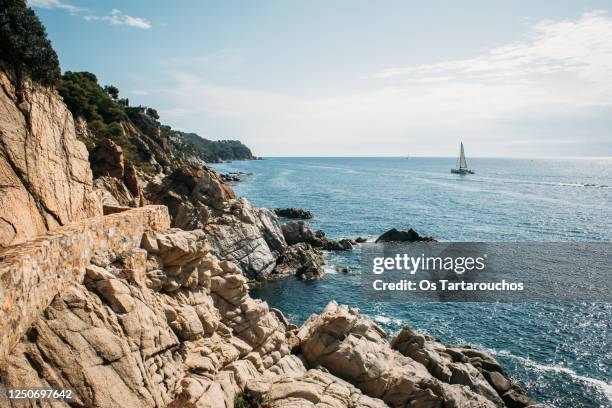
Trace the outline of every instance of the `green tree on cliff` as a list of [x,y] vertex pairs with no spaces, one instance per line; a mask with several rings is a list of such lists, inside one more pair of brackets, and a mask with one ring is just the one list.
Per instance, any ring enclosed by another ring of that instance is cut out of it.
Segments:
[[33,11],[27,6],[25,0],[0,0],[0,59],[4,61],[8,67],[13,69],[18,76],[26,74],[31,75],[32,79],[45,85],[54,85],[58,82],[61,72],[58,57],[47,37],[46,30]]
[[104,85],[104,90],[113,100],[117,101],[119,97],[119,89],[113,85],[106,85],[105,87]]

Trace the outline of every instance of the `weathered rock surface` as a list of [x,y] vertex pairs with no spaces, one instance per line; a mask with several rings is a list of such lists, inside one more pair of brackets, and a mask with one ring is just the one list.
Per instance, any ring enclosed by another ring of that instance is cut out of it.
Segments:
[[123,182],[119,179],[109,176],[103,176],[94,180],[93,185],[100,198],[100,200],[103,206],[114,206],[137,207],[138,202],[136,198]]
[[134,248],[122,253],[105,252],[95,254],[85,273],[84,284],[74,283],[55,298],[2,365],[1,376],[4,386],[57,387],[74,389],[76,394],[75,405],[93,407],[163,407],[181,398],[199,407],[231,407],[244,376],[260,376],[290,353],[285,326],[263,302],[249,298],[246,280],[237,266],[212,255],[203,231],[170,230],[166,232],[149,232],[144,235],[142,245],[145,249]]
[[[94,184],[95,190],[102,202],[103,207],[115,207],[119,206],[136,207],[140,207],[147,204],[142,187],[140,185],[138,172],[135,167],[131,162],[125,160],[123,150],[119,145],[108,139],[102,139],[94,148],[91,153],[89,158],[95,179]],[[88,133],[86,122],[80,121],[80,130],[81,134]],[[108,212],[104,210],[105,215]]]
[[104,139],[95,146],[90,155],[89,159],[94,177],[107,176],[113,177],[119,179],[123,179],[125,172],[125,161],[123,151],[120,146],[109,139]]
[[274,211],[277,216],[286,218],[299,219],[310,219],[314,218],[314,214],[309,211],[297,208],[275,208]]
[[411,228],[407,231],[402,231],[394,228],[387,231],[377,238],[375,242],[377,243],[382,242],[438,242],[431,237],[421,236],[415,231]]
[[195,229],[202,229],[206,231],[212,250],[219,258],[236,262],[248,278],[267,279],[276,266],[276,260],[286,248],[286,243],[275,216],[269,209],[253,208],[246,199],[237,199],[231,187],[225,183],[215,171],[205,166],[187,166],[178,169],[158,183],[150,183],[147,195],[151,201],[167,205],[173,220],[173,226],[188,230]]
[[85,267],[89,264],[93,254],[100,251],[106,252],[121,253],[139,246],[144,231],[169,228],[169,218],[166,208],[162,206],[148,206],[143,208],[135,209],[108,216],[92,218],[58,228],[52,233],[40,236],[32,240],[0,250],[0,329],[0,362],[50,303],[55,296],[72,284],[82,281],[85,271]]
[[92,175],[85,146],[76,139],[74,122],[71,114],[55,91],[32,83],[26,80],[17,83],[9,72],[0,68],[0,247],[19,243],[69,222],[101,214],[101,206],[92,188]]
[[323,266],[325,262],[321,253],[318,249],[314,248],[309,244],[303,243],[300,243],[290,246],[285,250],[278,260],[274,273],[271,277],[281,277],[295,275],[304,280],[314,280],[319,279],[325,274]]
[[[501,396],[510,389],[510,381],[496,361],[489,354],[482,352],[476,352],[477,358],[470,349],[467,353],[474,356],[475,365],[470,363],[470,358],[459,349],[448,348],[430,337],[421,335],[414,332],[408,327],[404,327],[391,342],[392,347],[407,356],[424,365],[432,376],[442,381],[454,384],[461,384],[467,386],[473,391],[484,396],[499,406],[503,406]],[[493,370],[490,372],[483,367],[483,364]],[[491,372],[494,377],[492,381],[488,381],[487,376],[492,379]],[[504,390],[506,380],[508,387]],[[493,385],[496,384],[498,388]]]
[[331,302],[321,314],[313,316],[302,326],[297,335],[304,358],[311,367],[324,367],[332,374],[353,384],[368,396],[380,399],[394,407],[416,406],[421,407],[499,407],[499,397],[494,401],[475,392],[465,385],[451,384],[434,377],[423,364],[392,349],[385,339],[385,333],[366,317],[359,314],[357,310]]
[[[249,297],[247,280],[236,264],[218,259],[210,247],[207,232],[199,229],[187,231],[176,229],[162,230],[147,229],[138,241],[121,239],[94,247],[90,260],[60,291],[0,364],[1,385],[8,387],[39,387],[70,388],[76,391],[72,406],[101,407],[232,407],[237,400],[259,401],[277,407],[471,407],[520,406],[517,401],[529,401],[517,385],[510,383],[495,360],[487,354],[467,348],[447,348],[406,328],[393,341],[394,351],[381,329],[356,310],[331,302],[321,315],[312,315],[299,330],[289,324],[279,311],[269,309],[266,303]],[[102,225],[112,225],[134,224],[133,215],[162,207],[146,207],[122,214],[102,218]],[[148,225],[164,225],[153,212]],[[288,248],[308,250],[308,244],[301,243]],[[53,406],[67,406],[63,401],[56,401]]]
[[350,239],[330,240],[326,237],[324,232],[320,230],[312,231],[309,224],[306,222],[301,220],[299,221],[290,221],[282,225],[281,227],[283,235],[287,244],[292,245],[300,243],[306,243],[318,248],[335,251],[340,250],[352,250],[353,245]]

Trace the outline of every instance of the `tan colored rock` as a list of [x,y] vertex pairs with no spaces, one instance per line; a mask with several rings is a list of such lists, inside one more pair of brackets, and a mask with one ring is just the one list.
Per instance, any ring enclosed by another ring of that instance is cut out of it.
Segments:
[[[61,386],[74,388],[81,406],[111,407],[122,406],[139,407],[192,406],[201,407],[232,406],[236,394],[252,379],[262,379],[264,369],[277,365],[276,372],[283,367],[294,367],[290,362],[278,363],[290,352],[284,325],[265,303],[249,298],[246,280],[237,266],[227,261],[218,261],[211,253],[202,231],[169,230],[141,232],[142,242],[132,242],[130,247],[114,252],[114,246],[108,246],[109,254],[97,248],[91,258],[95,263],[83,267],[84,285],[77,280],[58,294],[4,363],[0,364],[0,376],[5,386]],[[173,291],[166,291],[168,282],[175,282],[177,286]],[[159,285],[151,285],[153,272]],[[128,212],[110,216],[123,217]],[[42,369],[42,380],[37,369]]]
[[205,166],[185,166],[176,170],[159,182],[151,182],[147,188],[147,197],[150,201],[167,205],[172,217],[172,225],[186,230],[203,229],[207,234],[208,241],[218,258],[231,261],[239,265],[243,273],[252,278],[265,279],[273,272],[278,256],[285,250],[286,244],[275,215],[269,210],[254,208],[245,198],[237,199],[231,187],[223,181],[217,172]]
[[[0,247],[18,243],[73,221],[101,214],[101,206],[93,190],[87,151],[83,143],[77,140],[72,115],[55,91],[32,83],[26,80],[19,84],[5,70],[0,70]],[[21,98],[17,96],[17,85],[21,90]]]
[[122,181],[116,178],[108,176],[102,176],[94,180],[93,184],[96,192],[99,196],[102,204],[105,206],[113,206],[136,207],[137,200]]
[[502,399],[479,370],[468,362],[468,359],[453,353],[454,357],[447,352],[447,347],[432,339],[416,333],[406,326],[392,339],[391,346],[405,355],[424,365],[432,375],[442,381],[453,384],[459,384],[468,386],[471,390],[487,398],[498,406],[503,406]]
[[333,374],[355,385],[368,396],[381,399],[393,407],[416,406],[496,407],[494,403],[463,386],[446,384],[433,377],[424,365],[393,350],[385,338],[385,333],[369,319],[359,314],[358,310],[330,302],[320,316],[313,316],[302,326],[297,335],[301,342],[301,349],[306,360],[311,367],[323,366]]

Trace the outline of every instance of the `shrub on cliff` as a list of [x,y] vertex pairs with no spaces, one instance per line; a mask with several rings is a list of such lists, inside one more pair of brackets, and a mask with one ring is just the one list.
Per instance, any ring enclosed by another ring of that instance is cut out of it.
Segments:
[[7,63],[10,68],[14,69],[17,75],[29,74],[36,81],[45,85],[55,85],[60,77],[60,67],[57,55],[47,37],[46,30],[31,8],[27,7],[25,0],[0,0],[0,58]]
[[104,139],[112,140],[121,146],[126,157],[137,166],[144,166],[146,159],[141,154],[137,146],[128,138],[123,129],[122,124],[127,118],[124,105],[118,101],[114,100],[111,94],[118,96],[119,90],[113,86],[112,92],[108,92],[109,87],[103,88],[98,84],[97,78],[94,74],[87,72],[75,72],[67,71],[62,76],[57,89],[75,118],[82,117],[87,121],[88,129],[94,135],[94,140],[83,140],[90,151],[95,147],[97,141]]

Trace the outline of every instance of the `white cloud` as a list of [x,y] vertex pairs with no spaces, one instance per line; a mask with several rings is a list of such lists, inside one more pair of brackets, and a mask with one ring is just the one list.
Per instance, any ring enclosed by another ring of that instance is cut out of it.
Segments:
[[169,106],[163,113],[176,125],[214,137],[240,138],[252,145],[259,154],[405,154],[454,154],[459,139],[468,140],[473,155],[570,155],[582,146],[602,146],[612,155],[610,130],[592,123],[608,121],[612,108],[612,19],[604,12],[591,12],[573,21],[544,21],[535,25],[519,41],[493,48],[484,54],[462,59],[383,70],[364,80],[360,86],[319,97],[295,95],[262,89],[221,86],[208,81],[207,76],[178,67],[172,71],[171,86],[163,92]]
[[143,18],[130,16],[123,14],[119,9],[113,9],[110,15],[104,16],[87,15],[83,17],[86,21],[103,21],[115,26],[127,26],[142,29],[149,29],[153,26],[149,21]]
[[59,0],[28,0],[28,4],[31,6],[36,7],[50,9],[62,9],[67,11],[71,14],[76,14],[84,10],[81,8],[68,3],[63,2]]
[[[83,15],[83,19],[87,21],[103,21],[115,26],[127,26],[142,29],[150,29],[152,26],[151,22],[144,18],[131,16],[124,14],[118,9],[113,9],[110,14],[105,16],[93,15]],[[48,9],[59,9],[67,11],[72,15],[77,15],[85,12],[88,10],[59,0],[29,0],[28,3],[30,6]]]
[[612,21],[604,11],[596,11],[584,14],[578,21],[544,21],[537,24],[523,40],[491,49],[487,54],[463,60],[454,60],[403,68],[389,68],[374,74],[373,78],[384,79],[398,77],[422,79],[441,77],[445,79],[494,80],[531,77],[535,75],[547,75],[561,73],[570,73],[581,79],[596,81],[609,78],[612,68]]

